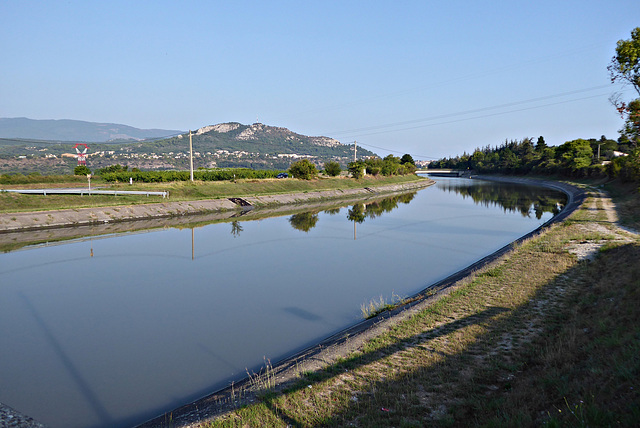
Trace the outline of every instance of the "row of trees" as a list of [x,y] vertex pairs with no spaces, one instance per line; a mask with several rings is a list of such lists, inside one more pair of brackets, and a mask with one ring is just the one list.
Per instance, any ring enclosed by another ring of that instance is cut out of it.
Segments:
[[[625,121],[617,141],[607,139],[603,136],[598,140],[592,139],[588,140],[580,139],[569,141],[557,147],[548,147],[542,136],[534,143],[530,137],[519,141],[507,141],[499,147],[492,148],[488,147],[476,149],[471,155],[465,154],[452,158],[442,159],[432,163],[429,167],[438,168],[471,169],[481,172],[516,174],[536,173],[541,174],[560,174],[572,177],[604,177],[619,178],[623,181],[640,183],[640,97],[628,102],[622,99],[622,94],[613,94],[610,100]],[[608,68],[612,83],[617,82],[632,86],[640,96],[640,26],[631,31],[631,39],[618,41],[615,54]]]
[[[146,183],[155,182],[190,181],[190,171],[124,171],[115,172],[105,172],[100,175],[106,182],[127,182],[131,179],[136,182],[144,182]],[[194,179],[201,181],[221,181],[239,179],[255,179],[274,178],[283,171],[273,170],[254,170],[246,168],[235,168],[233,169],[201,169],[194,171]]]
[[600,140],[590,139],[591,140],[576,139],[555,147],[548,147],[543,137],[539,137],[535,143],[530,137],[519,141],[515,140],[507,141],[495,148],[488,147],[476,149],[471,155],[465,153],[461,156],[441,159],[430,164],[430,168],[470,169],[485,173],[524,174],[532,173],[550,175],[563,175],[576,178],[595,178],[607,176],[621,178],[626,181],[640,181],[640,152],[627,142],[621,143],[602,136]]
[[389,155],[383,158],[371,157],[364,160],[358,160],[348,164],[348,169],[353,178],[357,179],[362,178],[364,174],[376,176],[379,175],[388,176],[405,175],[415,173],[416,167],[413,159],[408,153],[401,158],[391,155]]
[[[410,154],[404,154],[401,159],[391,154],[382,159],[378,157],[368,157],[367,159],[354,161],[348,164],[347,169],[353,178],[360,179],[366,174],[375,176],[379,175],[388,176],[413,174],[416,170],[415,162]],[[294,178],[306,179],[309,180],[317,177],[318,171],[315,165],[307,159],[303,159],[293,163],[288,170]],[[339,176],[342,170],[340,164],[334,161],[329,161],[324,164],[324,173],[330,176]]]

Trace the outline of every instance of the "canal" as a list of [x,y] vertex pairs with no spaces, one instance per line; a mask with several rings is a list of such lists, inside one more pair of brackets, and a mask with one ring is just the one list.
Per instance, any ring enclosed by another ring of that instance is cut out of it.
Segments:
[[545,188],[465,179],[438,179],[437,184],[421,191],[349,205],[251,221],[241,220],[153,230],[146,233],[122,233],[68,241],[57,245],[35,245],[0,254],[0,401],[52,427],[130,427],[226,386],[259,369],[266,359],[274,363],[362,320],[362,306],[381,298],[387,302],[414,294],[537,228],[558,213],[567,201],[563,193]]

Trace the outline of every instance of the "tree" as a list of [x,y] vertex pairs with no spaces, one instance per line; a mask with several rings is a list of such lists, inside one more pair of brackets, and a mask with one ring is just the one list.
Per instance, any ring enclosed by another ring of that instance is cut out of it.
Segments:
[[331,176],[334,177],[339,175],[341,171],[341,168],[339,163],[334,161],[329,161],[324,164],[324,169],[326,174]]
[[483,162],[485,158],[485,154],[481,151],[480,150],[476,150],[471,157],[469,161],[470,167],[473,169],[482,169],[483,166]]
[[579,169],[588,167],[591,163],[593,155],[593,151],[588,141],[581,139],[578,139],[566,142],[556,149],[556,158],[560,161],[563,166],[575,171]]
[[415,166],[415,162],[411,155],[409,154],[405,154],[401,157],[400,162],[402,164],[409,163]]
[[612,83],[618,81],[623,81],[623,83],[630,83],[640,96],[640,26],[632,30],[630,40],[620,40],[617,42],[616,53],[608,67],[610,74]]
[[79,165],[74,168],[74,175],[81,175],[79,176],[91,174],[91,170],[85,165]]
[[97,170],[96,172],[98,175],[102,175],[106,173],[111,173],[124,172],[128,171],[128,166],[123,166],[119,164],[114,164],[116,165],[111,165]]
[[366,166],[364,162],[359,160],[358,161],[354,161],[349,163],[348,165],[348,169],[353,178],[358,179],[362,178],[364,175],[365,168]]
[[626,111],[627,116],[626,118],[624,128],[620,131],[626,138],[636,146],[640,143],[640,97],[628,103]]
[[[640,26],[631,31],[631,39],[627,40],[618,40],[616,48],[616,54],[612,59],[608,68],[611,78],[612,83],[619,81],[625,84],[630,84],[640,96]],[[625,121],[625,127],[620,131],[623,136],[628,138],[632,144],[636,146],[640,141],[640,97],[628,103],[621,99],[621,94],[618,93],[611,96],[610,100]]]
[[307,159],[303,159],[293,163],[290,167],[289,171],[294,178],[309,180],[316,177],[318,173],[315,165]]

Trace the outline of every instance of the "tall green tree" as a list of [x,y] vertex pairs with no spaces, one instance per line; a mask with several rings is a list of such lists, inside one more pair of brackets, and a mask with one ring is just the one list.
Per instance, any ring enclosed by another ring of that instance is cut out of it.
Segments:
[[359,160],[351,162],[348,165],[348,169],[353,178],[358,179],[363,178],[366,166],[366,165],[363,161]]
[[538,137],[535,148],[537,152],[542,152],[548,147],[545,141],[543,136],[539,136],[541,137]]
[[[630,39],[626,40],[618,40],[616,48],[616,53],[608,67],[612,83],[617,82],[621,82],[625,84],[630,84],[640,96],[640,26],[632,30]],[[611,101],[625,120],[625,127],[620,131],[622,136],[628,138],[636,147],[640,141],[640,97],[628,103],[621,99],[621,94],[617,93],[611,97]]]
[[413,158],[410,154],[405,154],[401,157],[400,162],[402,164],[409,163],[413,165],[415,165],[415,162]]
[[588,167],[591,163],[593,155],[593,151],[589,142],[583,139],[578,139],[566,142],[556,149],[556,158],[560,161],[561,165],[574,171],[579,170],[577,169]]
[[633,29],[629,40],[618,40],[616,48],[616,53],[608,67],[611,77],[611,82],[621,81],[625,83],[631,84],[640,96],[640,27]]

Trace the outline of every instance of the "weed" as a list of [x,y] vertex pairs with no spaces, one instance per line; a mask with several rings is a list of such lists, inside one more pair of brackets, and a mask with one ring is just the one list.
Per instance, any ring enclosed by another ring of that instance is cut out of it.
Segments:
[[275,386],[275,373],[272,365],[270,360],[264,357],[264,367],[260,369],[259,373],[250,373],[248,369],[246,369],[246,372],[250,381],[251,389],[262,392],[268,391]]
[[408,301],[406,299],[399,296],[392,292],[392,297],[390,303],[386,301],[382,295],[380,295],[379,299],[371,299],[368,305],[364,303],[361,306],[361,311],[363,318],[368,319],[372,318],[376,316],[385,311],[394,309],[399,306],[400,306]]

